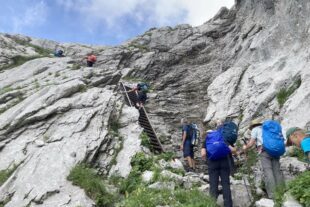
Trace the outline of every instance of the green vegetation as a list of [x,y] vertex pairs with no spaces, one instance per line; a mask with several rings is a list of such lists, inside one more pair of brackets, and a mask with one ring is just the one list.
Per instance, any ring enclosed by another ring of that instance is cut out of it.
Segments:
[[16,56],[15,56],[11,58],[12,62],[11,64],[8,64],[4,66],[0,67],[0,71],[9,69],[20,66],[21,65],[28,61],[38,58],[42,57],[40,56],[24,56],[18,55]]
[[190,190],[178,189],[174,191],[166,190],[160,190],[148,189],[145,187],[141,187],[131,194],[131,196],[126,199],[121,206],[132,207],[141,206],[154,207],[158,206],[189,207],[216,207],[217,205],[215,201],[201,192],[195,189],[194,190]]
[[0,95],[2,95],[11,91],[14,90],[14,89],[9,86],[7,86],[3,88],[0,90]]
[[58,71],[56,72],[55,72],[54,76],[55,78],[60,76],[60,72]]
[[0,186],[4,184],[2,183],[6,183],[5,182],[13,173],[17,168],[19,166],[14,164],[13,167],[3,170],[0,171]]
[[32,47],[35,51],[37,53],[41,55],[42,56],[49,56],[52,52],[53,54],[52,50],[41,47],[30,43],[29,41],[16,38],[14,38],[14,41],[19,44],[25,46]]
[[165,161],[169,161],[173,159],[175,156],[176,155],[172,152],[163,152],[165,153],[161,153],[161,154],[157,156],[157,160],[164,159]]
[[307,158],[305,154],[300,148],[294,147],[293,148],[293,149],[291,153],[290,152],[290,156],[295,157],[297,157],[298,160],[303,162],[307,162]]
[[281,206],[284,199],[283,197],[285,193],[289,193],[290,194],[299,202],[304,206],[310,206],[310,188],[309,190],[310,182],[310,171],[307,171],[301,174],[293,180],[287,183],[286,188],[285,186],[281,186],[277,188],[277,190],[275,194],[275,207],[279,207]]
[[141,143],[141,145],[147,147],[147,148],[151,148],[151,144],[150,139],[147,134],[147,133],[143,131],[140,135]]
[[4,201],[0,201],[0,207],[5,207],[5,206],[9,201],[10,203],[11,197],[7,197]]
[[72,65],[71,69],[74,70],[78,70],[82,67],[81,66],[80,64],[76,64],[76,63]]
[[9,104],[8,103],[5,107],[1,108],[0,109],[0,114],[4,113],[6,111],[10,108],[16,105],[25,99],[24,98],[22,95],[22,93],[20,93],[17,97],[17,99],[16,99]]
[[150,50],[148,46],[135,43],[132,43],[127,47],[131,48],[129,47],[137,48],[143,52],[149,52]]
[[82,164],[79,164],[72,169],[67,179],[73,183],[73,184],[81,187],[85,192],[88,196],[96,202],[96,206],[101,207],[105,207],[114,206],[116,199],[115,195],[112,194],[108,192],[100,176],[98,176],[94,170]]
[[235,180],[236,179],[242,179],[243,176],[247,176],[246,177],[249,182],[250,186],[250,190],[253,197],[252,203],[254,206],[255,201],[259,200],[260,198],[261,197],[257,195],[256,190],[254,174],[253,168],[257,162],[258,156],[256,150],[252,149],[251,148],[248,152],[247,150],[246,160],[238,170],[236,174]]
[[285,89],[287,88],[284,88],[280,89],[280,90],[277,95],[277,100],[280,106],[281,107],[282,107],[291,95],[300,87],[301,83],[301,79],[300,77],[295,81],[294,82],[289,88]]

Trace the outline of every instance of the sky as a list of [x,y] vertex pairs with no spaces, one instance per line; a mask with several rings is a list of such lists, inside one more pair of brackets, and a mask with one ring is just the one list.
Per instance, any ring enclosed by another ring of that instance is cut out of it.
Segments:
[[107,45],[117,45],[140,34],[142,34],[150,28],[168,26],[174,26],[178,24],[189,24],[193,26],[199,26],[214,16],[221,7],[225,6],[230,9],[234,5],[234,0],[0,0],[0,32],[7,33],[20,34],[63,42],[75,42],[88,44]]

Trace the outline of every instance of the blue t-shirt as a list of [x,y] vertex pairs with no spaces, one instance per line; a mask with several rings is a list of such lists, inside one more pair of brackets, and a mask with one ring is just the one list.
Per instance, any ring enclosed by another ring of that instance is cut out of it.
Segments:
[[305,153],[309,153],[310,151],[310,137],[306,137],[306,139],[305,137],[301,143],[301,147],[304,152]]
[[191,141],[189,137],[190,130],[190,126],[188,125],[184,125],[182,129],[182,135],[183,137],[183,133],[186,132],[186,138],[185,142]]

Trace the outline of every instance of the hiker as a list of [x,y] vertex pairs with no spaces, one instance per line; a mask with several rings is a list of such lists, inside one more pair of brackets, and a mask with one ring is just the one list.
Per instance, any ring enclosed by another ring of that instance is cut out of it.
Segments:
[[93,64],[97,61],[97,57],[93,54],[91,53],[87,55],[88,56],[84,58],[87,59],[87,67],[93,67]]
[[303,130],[301,128],[295,127],[290,127],[286,132],[286,136],[287,140],[286,144],[287,146],[291,146],[293,145],[299,148],[301,148],[304,153],[307,157],[308,162],[310,162],[310,136],[309,132],[308,134]]
[[138,83],[135,87],[128,91],[127,91],[128,93],[133,92],[135,92],[138,98],[138,101],[136,102],[136,106],[139,110],[140,109],[145,105],[147,98],[147,94],[149,87],[150,86],[146,83]]
[[194,171],[196,167],[194,157],[194,151],[192,141],[192,135],[194,132],[194,130],[192,126],[191,126],[186,118],[182,118],[181,120],[182,128],[182,142],[180,146],[181,151],[183,151],[183,156],[188,163],[189,169],[188,167],[188,172],[192,172]]
[[[267,127],[267,122],[270,123],[270,122],[274,123],[276,121],[266,121],[262,123],[261,119],[256,119],[251,121],[249,128],[251,131],[251,137],[249,141],[243,147],[243,151],[246,153],[247,150],[255,145],[256,145],[257,150],[262,167],[265,179],[265,183],[268,197],[272,199],[274,196],[274,192],[275,188],[279,185],[284,184],[283,176],[280,170],[280,165],[279,158],[280,156],[271,155],[270,149],[269,151],[266,144],[273,140],[272,134],[265,132],[265,124]],[[280,124],[275,124],[278,126],[277,132],[277,136],[281,135],[283,139],[281,131],[282,131]],[[279,154],[283,155],[285,151],[284,140],[282,140],[283,146],[279,145],[279,149],[284,147],[284,151]],[[263,129],[264,126],[264,131]],[[280,142],[281,144],[281,139]]]
[[55,50],[54,56],[57,57],[64,57],[63,52],[64,54],[64,51],[60,49],[59,50]]
[[223,191],[224,205],[226,207],[233,207],[230,185],[230,174],[232,170],[232,157],[232,153],[236,154],[237,152],[236,148],[225,142],[222,131],[223,129],[223,123],[220,119],[216,124],[216,130],[208,130],[206,133],[205,139],[202,146],[201,153],[202,158],[205,159],[207,158],[208,171],[210,183],[210,195],[216,199],[218,198],[219,192],[218,188],[219,182],[219,178],[221,178],[221,183]]

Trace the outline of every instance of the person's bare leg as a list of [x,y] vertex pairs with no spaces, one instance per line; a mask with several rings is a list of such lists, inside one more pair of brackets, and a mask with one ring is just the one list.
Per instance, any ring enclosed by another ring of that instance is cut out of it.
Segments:
[[192,158],[191,157],[193,169],[197,168],[196,167],[196,164],[194,159]]
[[190,168],[193,168],[192,158],[189,156],[186,158],[188,162]]

